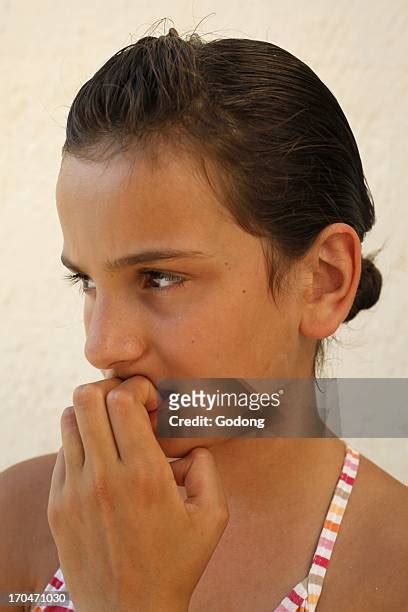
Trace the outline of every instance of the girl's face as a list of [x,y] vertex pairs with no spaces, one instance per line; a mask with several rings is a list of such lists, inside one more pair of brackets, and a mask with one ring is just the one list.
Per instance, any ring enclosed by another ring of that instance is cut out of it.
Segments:
[[[137,374],[147,376],[155,386],[161,378],[268,378],[312,375],[312,351],[306,350],[299,332],[300,304],[292,290],[285,292],[277,308],[269,290],[266,266],[260,240],[242,230],[219,201],[192,159],[185,155],[175,156],[173,150],[162,148],[156,164],[141,153],[133,153],[133,157],[122,154],[108,164],[82,161],[70,156],[64,156],[57,184],[57,206],[64,239],[62,260],[74,271],[81,273],[84,293],[85,357],[96,369],[107,370],[124,379]],[[159,441],[167,456],[181,456],[194,446],[209,445],[210,439],[173,438]]]

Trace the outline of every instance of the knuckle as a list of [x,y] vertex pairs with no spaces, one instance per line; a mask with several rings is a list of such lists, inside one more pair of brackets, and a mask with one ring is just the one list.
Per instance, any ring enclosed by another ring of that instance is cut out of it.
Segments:
[[125,409],[131,406],[134,402],[132,394],[126,389],[121,388],[119,386],[109,391],[106,397],[106,401],[107,405],[113,407],[121,409]]
[[141,377],[139,381],[140,387],[142,388],[143,394],[147,397],[152,386],[152,384],[149,379],[145,377]]
[[224,530],[227,525],[229,521],[230,516],[228,508],[226,505],[220,505],[213,510],[211,518],[211,523],[217,532]]
[[208,460],[211,456],[210,452],[205,448],[201,447],[196,447],[192,449],[191,453],[194,459],[204,460]]
[[74,389],[73,394],[73,402],[79,404],[86,404],[92,401],[101,396],[101,391],[93,383],[84,384],[80,385]]
[[227,504],[225,504],[219,508],[218,517],[219,522],[222,526],[226,526],[229,522],[230,516],[229,510]]
[[67,406],[63,411],[61,415],[61,420],[64,421],[70,421],[74,419],[75,418],[75,414],[74,407],[72,406]]

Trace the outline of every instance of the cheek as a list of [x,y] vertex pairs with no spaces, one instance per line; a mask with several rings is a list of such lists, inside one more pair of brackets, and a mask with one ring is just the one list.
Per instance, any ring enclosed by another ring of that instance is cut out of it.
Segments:
[[239,351],[248,348],[248,344],[254,342],[257,334],[264,335],[264,327],[261,323],[259,309],[252,310],[252,303],[248,309],[246,300],[230,299],[223,302],[219,299],[213,303],[203,304],[174,320],[167,321],[167,328],[165,324],[160,335],[161,339],[160,343],[164,351],[179,355],[184,355],[188,354],[192,357],[197,356],[206,361],[216,358],[218,361],[223,354],[228,360]]

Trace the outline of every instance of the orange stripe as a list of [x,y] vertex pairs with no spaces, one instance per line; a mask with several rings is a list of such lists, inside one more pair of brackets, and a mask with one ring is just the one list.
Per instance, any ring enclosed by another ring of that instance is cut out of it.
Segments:
[[325,520],[324,525],[325,528],[337,533],[339,530],[339,525],[329,520]]

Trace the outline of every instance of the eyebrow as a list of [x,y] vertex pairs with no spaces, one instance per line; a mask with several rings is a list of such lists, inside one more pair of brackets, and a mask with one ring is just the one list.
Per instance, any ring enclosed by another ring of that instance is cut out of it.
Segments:
[[[200,251],[192,250],[163,249],[165,250],[148,250],[133,254],[127,255],[115,260],[106,260],[102,268],[107,272],[110,272],[128,267],[134,265],[142,263],[151,263],[156,261],[165,260],[187,258],[207,258],[211,255]],[[63,252],[61,255],[61,261],[63,265],[72,271],[86,276],[86,274],[80,269],[78,265],[69,260]]]

